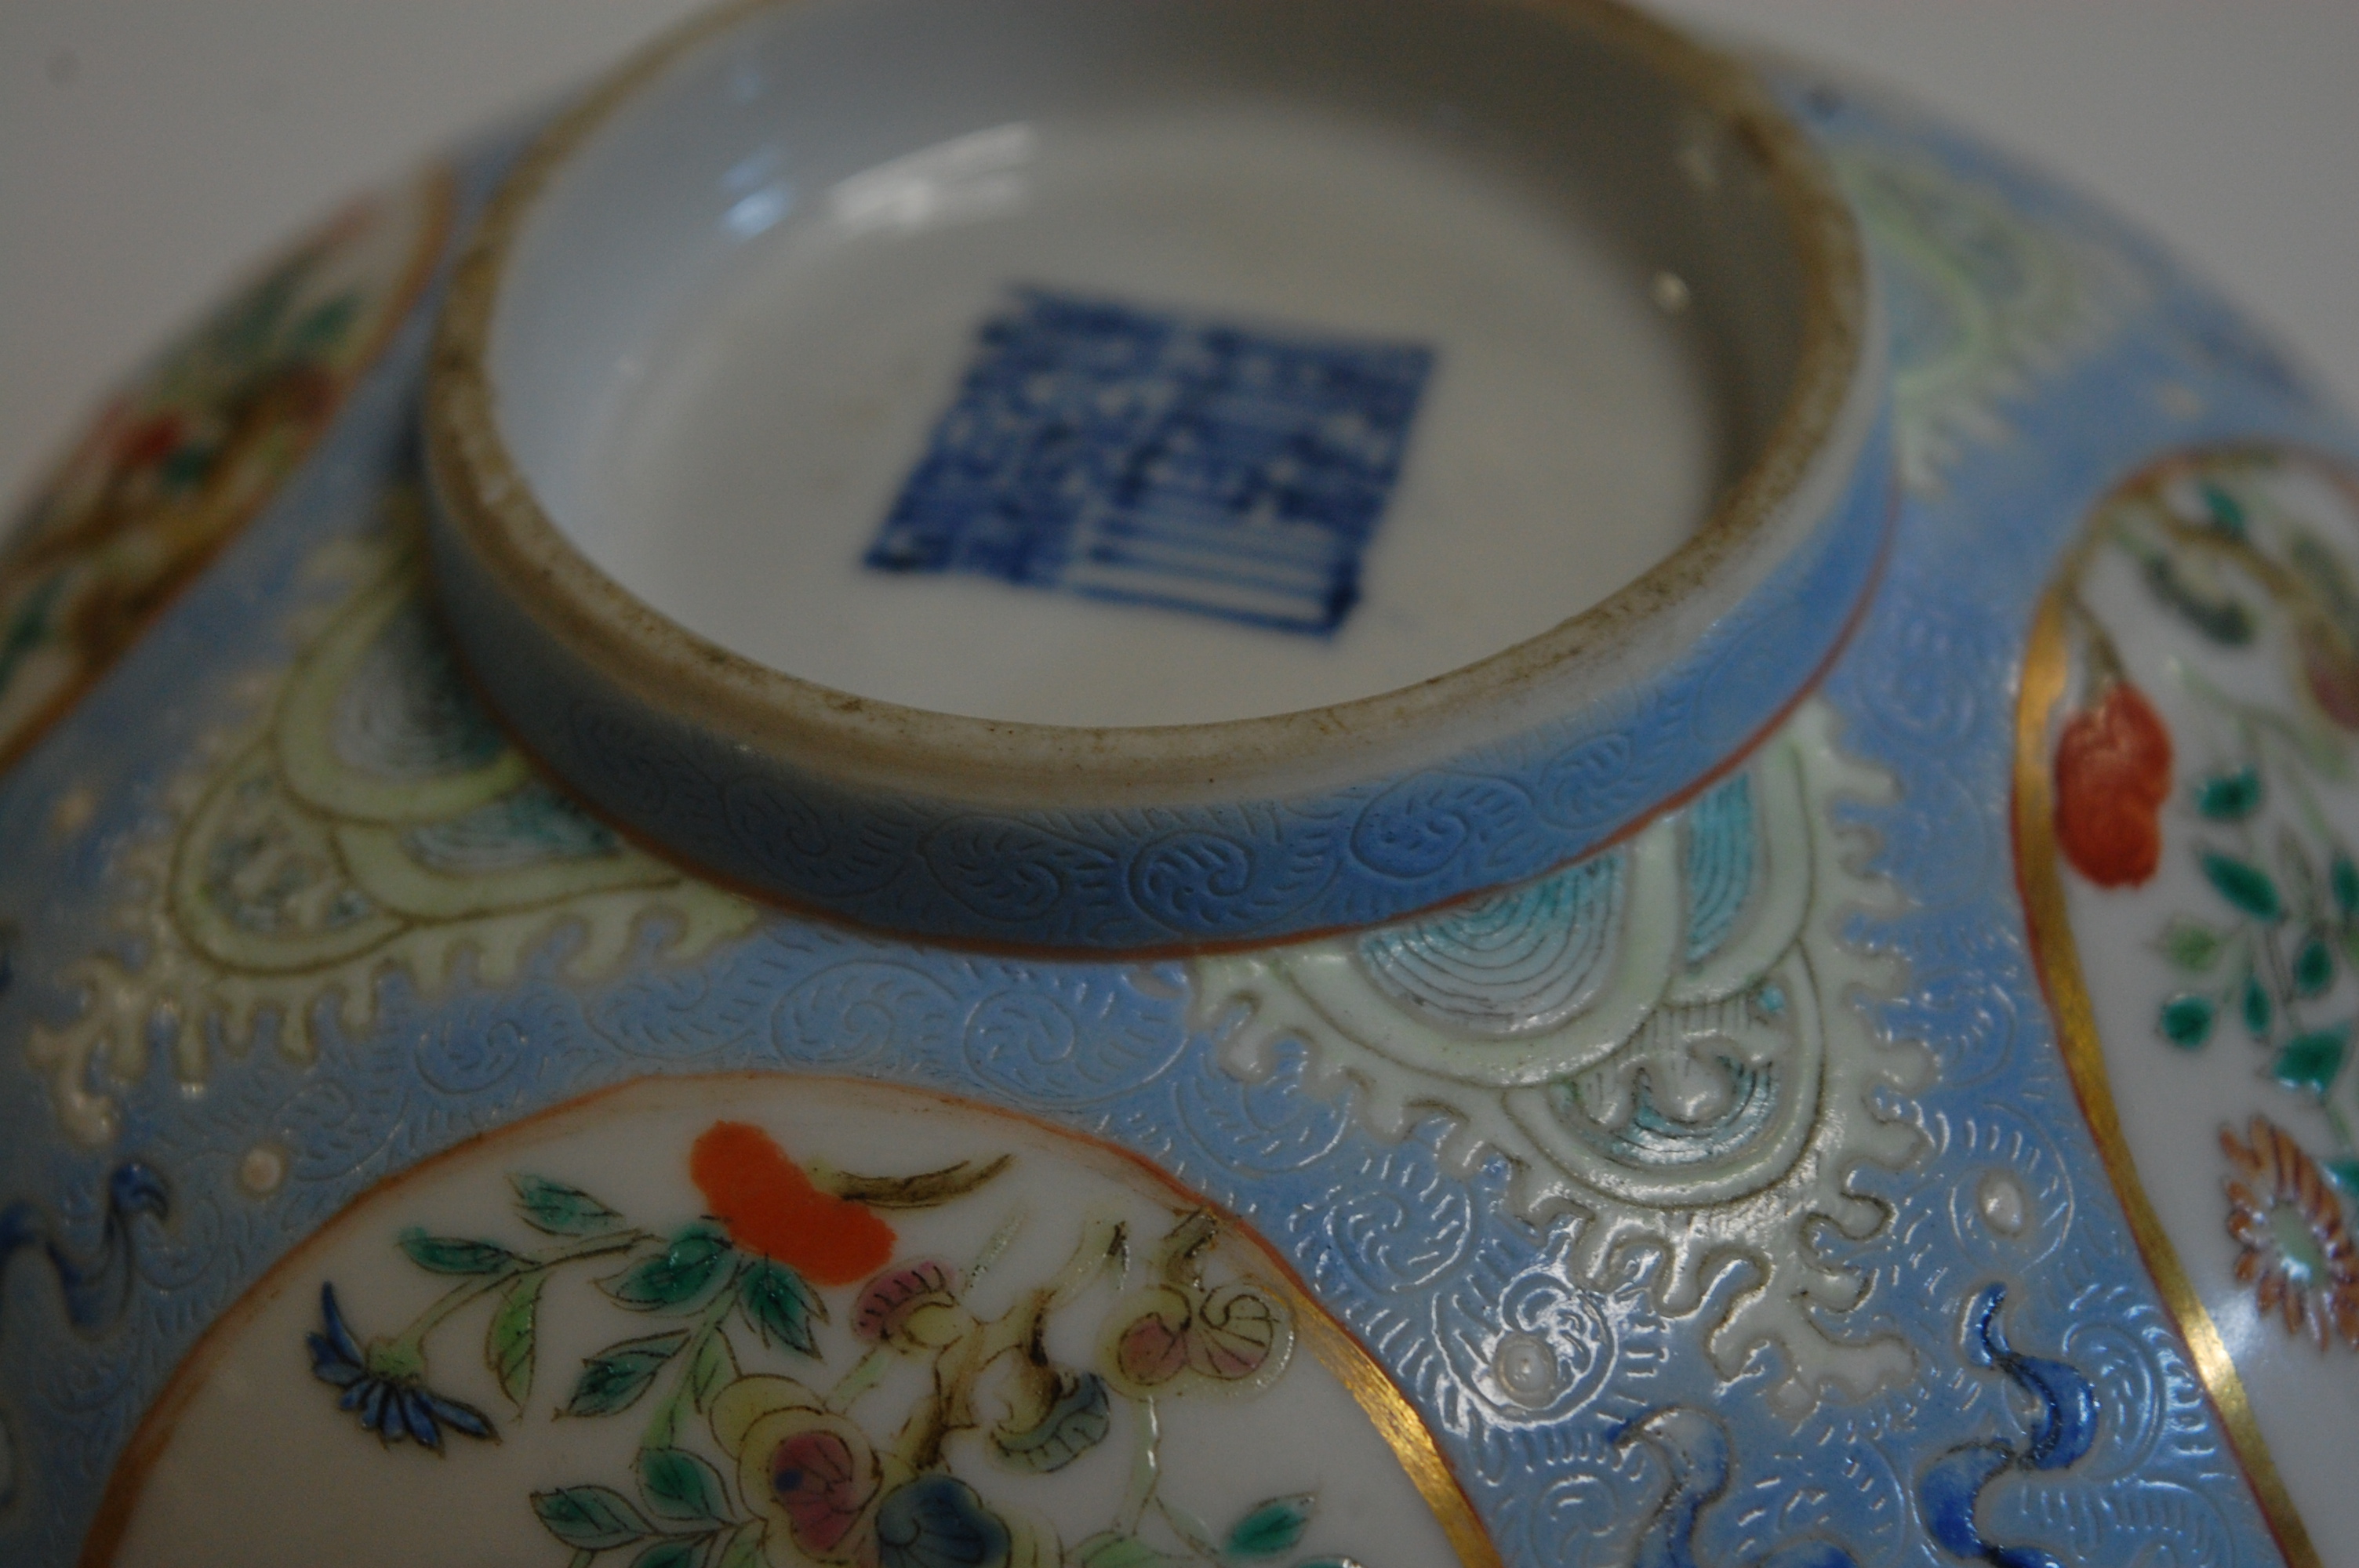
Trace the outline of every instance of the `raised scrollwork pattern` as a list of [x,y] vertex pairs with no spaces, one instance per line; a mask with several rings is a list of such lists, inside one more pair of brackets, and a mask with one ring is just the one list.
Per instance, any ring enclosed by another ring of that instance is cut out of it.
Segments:
[[2140,295],[2135,275],[2102,245],[2057,224],[2032,222],[1998,191],[1925,159],[1854,148],[1836,166],[1883,263],[1886,304],[1892,319],[1893,400],[1904,478],[1913,487],[1932,490],[1966,445],[1995,440],[2008,430],[2000,406],[2024,394],[2035,379],[2062,367],[2120,324]]
[[[442,984],[463,952],[479,979],[512,979],[527,956],[569,926],[580,934],[567,964],[575,975],[607,974],[624,963],[643,922],[661,916],[674,954],[696,953],[753,925],[754,908],[636,850],[536,777],[480,709],[429,620],[410,538],[417,496],[398,487],[389,494],[390,534],[332,552],[355,589],[274,692],[262,717],[174,785],[170,829],[130,844],[118,874],[138,891],[118,914],[144,957],[91,956],[68,972],[85,997],[82,1016],[60,1027],[35,1026],[29,1055],[47,1071],[64,1127],[79,1141],[102,1144],[114,1133],[117,1107],[105,1081],[129,1082],[144,1069],[152,1040],[166,1039],[180,1080],[201,1085],[215,1035],[242,1043],[270,1015],[282,1050],[299,1060],[312,1055],[316,1009],[332,1002],[348,1029],[371,1021],[379,975],[399,971],[428,986]],[[487,1041],[431,1069],[468,1083],[506,1071]]]
[[1823,1261],[1805,1241],[1806,1227],[1825,1220],[1856,1236],[1880,1227],[1885,1213],[1846,1189],[1855,1166],[1905,1164],[1921,1146],[1917,1131],[1880,1112],[1875,1097],[1921,1082],[1922,1054],[1876,1038],[1851,1000],[1855,989],[1893,989],[1896,975],[1836,938],[1837,923],[1861,908],[1890,907],[1890,892],[1854,869],[1828,816],[1833,798],[1876,799],[1885,781],[1836,749],[1832,713],[1810,703],[1736,776],[1616,848],[1538,881],[1427,920],[1277,952],[1198,960],[1201,1019],[1226,1031],[1223,1060],[1247,1079],[1266,1075],[1282,1041],[1302,1042],[1315,1087],[1350,1099],[1375,1130],[1395,1138],[1434,1111],[1451,1119],[1443,1152],[1462,1173],[1496,1153],[1514,1162],[1514,1205],[1529,1217],[1566,1210],[1580,1222],[1567,1266],[1579,1281],[1603,1287],[1625,1252],[1658,1254],[1654,1288],[1665,1311],[1698,1311],[1721,1269],[1742,1258],[1760,1271],[1760,1284],[1716,1305],[1713,1357],[1732,1371],[1763,1341],[1776,1341],[1788,1359],[1777,1401],[1806,1410],[1830,1381],[1859,1391],[1907,1371],[1908,1353],[1887,1339],[1830,1336],[1810,1309],[1846,1310],[1864,1281]]

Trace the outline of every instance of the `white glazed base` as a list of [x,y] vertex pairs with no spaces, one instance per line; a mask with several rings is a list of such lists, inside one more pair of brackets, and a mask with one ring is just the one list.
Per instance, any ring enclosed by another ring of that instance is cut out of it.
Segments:
[[[1006,124],[920,151],[813,191],[781,178],[750,189],[732,218],[749,238],[723,277],[657,323],[610,397],[575,486],[549,499],[560,523],[606,572],[689,629],[769,666],[858,695],[985,719],[1077,725],[1178,724],[1273,714],[1372,696],[1469,664],[1585,611],[1669,553],[1704,514],[1723,463],[1705,370],[1642,274],[1543,195],[1448,145],[1331,114],[1217,102],[1137,117]],[[1428,345],[1437,361],[1409,428],[1408,459],[1365,560],[1362,602],[1329,638],[960,575],[897,576],[861,562],[954,394],[984,319],[1024,285],[1266,330]]]

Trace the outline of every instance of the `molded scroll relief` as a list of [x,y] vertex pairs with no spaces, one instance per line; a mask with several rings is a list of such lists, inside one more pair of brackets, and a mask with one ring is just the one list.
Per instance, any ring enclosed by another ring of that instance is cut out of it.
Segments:
[[113,1089],[146,1071],[153,1041],[168,1041],[181,1081],[203,1082],[212,1034],[240,1044],[267,1012],[289,1057],[309,1060],[317,1009],[332,1000],[346,1029],[364,1028],[374,1016],[377,976],[398,968],[429,988],[445,982],[464,951],[482,979],[501,981],[562,927],[579,934],[566,967],[577,978],[610,973],[625,960],[643,919],[669,920],[671,954],[689,957],[752,926],[755,908],[636,850],[537,777],[468,693],[427,607],[408,531],[415,496],[395,492],[393,535],[332,551],[357,586],[274,690],[261,721],[218,744],[170,793],[171,826],[124,850],[116,872],[135,891],[117,914],[138,955],[93,954],[65,972],[86,997],[82,1015],[62,1027],[35,1026],[27,1051],[48,1076],[64,1129],[85,1145],[109,1141],[118,1119]]
[[1880,1040],[1862,1011],[1860,994],[1897,989],[1894,966],[1843,942],[1838,930],[1854,913],[1893,909],[1894,890],[1859,871],[1827,816],[1831,800],[1889,798],[1886,778],[1837,751],[1832,711],[1812,699],[1738,773],[1624,843],[1538,881],[1424,919],[1294,947],[1198,960],[1200,1022],[1221,1032],[1223,1064],[1249,1080],[1273,1071],[1280,1041],[1303,1043],[1317,1092],[1348,1099],[1370,1129],[1394,1139],[1433,1114],[1451,1122],[1443,1152],[1461,1176],[1502,1155],[1514,1166],[1513,1202],[1531,1220],[1569,1214],[1577,1223],[1568,1266],[1580,1283],[1603,1286],[1643,1256],[1658,1305],[1676,1315],[1711,1309],[1710,1349],[1722,1374],[1733,1377],[1765,1342],[1783,1353],[1778,1406],[1806,1411],[1830,1386],[1856,1395],[1908,1372],[1910,1355],[1897,1340],[1844,1336],[1827,1322],[1859,1304],[1866,1281],[1812,1244],[1821,1227],[1864,1238],[1886,1223],[1884,1208],[1850,1190],[1858,1166],[1904,1167],[1923,1152],[1920,1134],[1879,1111],[1878,1098],[1922,1087],[1931,1064],[1920,1047]]
[[2147,299],[2147,287],[2105,243],[2053,216],[2035,220],[1996,189],[1924,157],[1896,156],[1885,147],[1854,146],[1841,151],[1835,164],[1881,265],[1890,330],[1895,434],[1905,481],[1919,492],[1939,492],[1946,471],[1971,447],[2001,443],[2012,433],[2005,410],[2038,383],[2095,350]]

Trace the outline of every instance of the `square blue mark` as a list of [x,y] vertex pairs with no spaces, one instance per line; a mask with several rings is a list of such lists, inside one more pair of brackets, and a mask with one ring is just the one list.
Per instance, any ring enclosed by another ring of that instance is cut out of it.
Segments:
[[1334,633],[1358,600],[1362,562],[1400,470],[1411,418],[1435,356],[1418,344],[1289,336],[1039,289],[1021,289],[981,329],[976,356],[865,557],[867,567],[902,573],[962,572],[1104,599],[1163,606],[1318,636]]

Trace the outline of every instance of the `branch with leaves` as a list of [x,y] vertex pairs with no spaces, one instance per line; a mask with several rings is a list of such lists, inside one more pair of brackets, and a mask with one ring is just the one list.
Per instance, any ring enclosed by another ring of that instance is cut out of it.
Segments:
[[[645,1229],[582,1189],[530,1173],[511,1178],[518,1215],[546,1243],[530,1247],[408,1230],[397,1241],[416,1267],[455,1281],[396,1336],[356,1346],[329,1285],[323,1333],[311,1336],[315,1368],[388,1444],[408,1436],[439,1452],[443,1430],[495,1439],[489,1417],[428,1387],[430,1344],[475,1302],[491,1301],[483,1359],[519,1417],[534,1397],[540,1302],[558,1271],[597,1260],[620,1266],[596,1281],[613,1307],[657,1322],[586,1357],[553,1416],[576,1420],[644,1413],[628,1489],[591,1482],[532,1496],[537,1519],[582,1568],[615,1552],[633,1568],[717,1568],[868,1563],[885,1568],[1277,1568],[1298,1547],[1316,1511],[1311,1494],[1262,1499],[1217,1530],[1166,1494],[1158,1401],[1201,1386],[1250,1393],[1276,1380],[1290,1359],[1293,1323],[1277,1296],[1250,1280],[1210,1276],[1225,1223],[1202,1211],[1180,1215],[1149,1249],[1135,1287],[1129,1226],[1111,1217],[1085,1222],[1063,1264],[987,1319],[969,1306],[969,1293],[1027,1223],[1018,1208],[964,1268],[926,1258],[891,1260],[896,1238],[885,1214],[954,1202],[1000,1175],[1007,1157],[890,1179],[796,1165],[758,1129],[723,1121],[698,1138],[690,1166],[710,1212],[668,1230]],[[1049,1525],[1007,1502],[989,1502],[959,1470],[957,1454],[976,1452],[1015,1476],[1057,1473],[1105,1442],[1125,1409],[1135,1445],[1128,1483],[1108,1526],[1066,1552]],[[1105,1284],[1115,1292],[1093,1365],[1066,1366],[1050,1355],[1050,1324]],[[888,1437],[874,1438],[860,1415],[897,1361],[922,1365],[926,1381]],[[860,1355],[828,1385],[808,1378],[827,1360],[819,1328],[835,1322],[823,1291],[859,1281],[842,1323]],[[1296,1563],[1292,1568],[1351,1568],[1333,1558]],[[974,1451],[949,1446],[962,1433],[980,1441]],[[778,1368],[747,1371],[747,1356]]]

